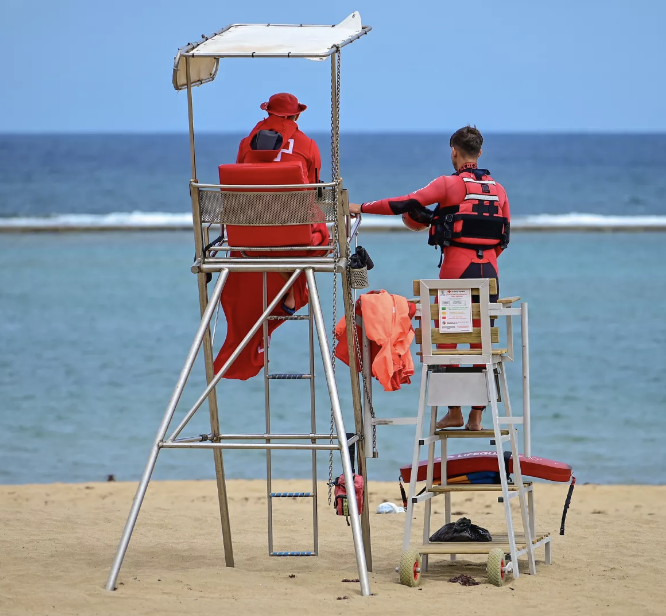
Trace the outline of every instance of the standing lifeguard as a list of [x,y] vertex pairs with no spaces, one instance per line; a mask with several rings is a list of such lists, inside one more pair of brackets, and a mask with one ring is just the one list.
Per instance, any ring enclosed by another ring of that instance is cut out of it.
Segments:
[[294,95],[287,93],[278,93],[270,97],[269,101],[261,104],[260,108],[268,112],[268,117],[257,124],[248,136],[241,141],[236,163],[271,162],[301,162],[309,184],[316,183],[320,180],[321,159],[319,150],[315,141],[300,131],[296,122],[301,112],[307,109],[306,105],[300,103]]
[[[491,177],[488,170],[478,168],[477,164],[482,152],[483,137],[478,129],[468,126],[456,131],[450,138],[451,161],[456,172],[452,175],[439,177],[423,188],[406,196],[350,205],[351,214],[365,213],[408,216],[414,223],[430,226],[428,243],[441,248],[442,259],[439,277],[443,279],[474,278],[498,278],[497,256],[505,249],[509,242],[510,216],[509,202],[504,188]],[[464,426],[461,407],[449,407],[448,414],[437,423],[437,429]],[[472,407],[466,429],[481,430],[481,414],[485,407]],[[433,212],[425,206],[437,204]],[[490,301],[496,301],[498,296],[491,294]]]

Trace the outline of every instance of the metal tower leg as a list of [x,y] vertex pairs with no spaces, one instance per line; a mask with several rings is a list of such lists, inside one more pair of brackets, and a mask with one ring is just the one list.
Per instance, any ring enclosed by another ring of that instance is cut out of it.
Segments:
[[[355,432],[362,437],[364,433],[362,403],[361,396],[361,387],[359,374],[356,364],[356,353],[351,350],[355,349],[354,334],[356,326],[355,306],[352,302],[351,289],[347,275],[343,273],[342,280],[347,339],[349,351],[349,364],[351,380],[351,389],[354,412]],[[358,474],[362,476],[364,483],[364,505],[361,517],[361,523],[366,560],[368,571],[372,571],[372,563],[370,525],[368,496],[367,463],[365,451],[366,444],[364,439],[360,438],[357,442],[357,462]]]
[[[500,482],[502,487],[502,500],[505,512],[508,538],[510,549],[512,568],[514,578],[519,578],[519,571],[515,533],[510,503],[511,497],[508,487],[508,480],[506,468],[504,462],[504,448],[503,444],[506,439],[502,436],[497,399],[496,386],[492,364],[487,364],[485,372],[488,397],[490,402],[495,440],[495,445],[497,453],[500,478]],[[513,425],[509,425],[509,430],[513,429]]]
[[[214,449],[213,452],[219,508],[226,566],[233,567],[234,561],[225,474],[222,449]],[[203,340],[203,345],[207,385],[211,382],[215,376],[213,364],[214,360],[210,328],[206,327]],[[216,389],[213,389],[208,397],[211,432],[213,442],[219,442],[220,429]],[[200,307],[202,318],[208,305],[208,295],[206,277],[204,273],[197,275],[199,294]],[[210,302],[216,309],[219,298],[216,302]],[[228,271],[225,271],[225,279],[228,275]]]
[[[316,418],[315,366],[314,343],[314,329],[313,306],[311,299],[308,305],[308,332],[309,354],[310,386],[311,431],[314,435],[317,431]],[[313,517],[313,546],[314,554],[318,556],[318,498],[317,475],[317,453],[314,449],[311,454],[312,458],[312,490],[313,496],[312,501],[313,509],[312,513]],[[312,439],[312,444],[316,444],[316,440]]]
[[[435,435],[438,407],[436,406],[430,406],[430,412],[431,416],[428,434],[429,441],[428,446],[428,459],[426,483],[426,492],[429,492],[433,485],[434,467],[435,441],[431,438]],[[425,500],[424,509],[423,540],[424,545],[428,544],[430,535],[432,504],[432,499]],[[422,554],[422,571],[427,572],[429,563],[428,554]],[[444,483],[442,474],[442,485],[446,484]]]
[[[354,484],[348,445],[337,388],[335,381],[325,325],[315,279],[314,272],[311,268],[306,268],[305,272],[309,289],[322,359],[331,402],[332,411],[337,432],[345,481],[347,486],[353,486]],[[362,532],[356,499],[352,496],[348,500],[351,525],[362,596],[370,596],[370,591],[368,573],[363,542]]]
[[[264,391],[265,413],[265,433],[270,435],[271,429],[270,404],[270,386],[268,360],[269,347],[268,332],[268,320],[264,320],[262,327],[262,333],[264,360]],[[273,507],[271,495],[272,491],[272,453],[270,449],[266,449],[267,494],[267,515],[268,537],[268,555],[272,554],[274,550],[273,541]],[[267,273],[262,271],[262,305],[264,312],[268,305]],[[271,442],[270,438],[265,440],[267,444]]]
[[217,304],[220,299],[223,288],[228,276],[228,270],[222,270],[212,294],[210,303],[206,307],[189,352],[166,410],[156,436],[129,513],[105,588],[110,591],[115,590],[116,581],[149,483],[161,446],[184,388],[204,339],[207,332]]
[[412,462],[412,467],[408,492],[408,500],[406,514],[406,519],[402,550],[403,552],[409,549],[413,517],[414,503],[413,501],[415,497],[420,454],[420,441],[422,437],[424,416],[426,403],[426,394],[428,374],[428,366],[423,363],[419,402],[416,425],[415,438]]

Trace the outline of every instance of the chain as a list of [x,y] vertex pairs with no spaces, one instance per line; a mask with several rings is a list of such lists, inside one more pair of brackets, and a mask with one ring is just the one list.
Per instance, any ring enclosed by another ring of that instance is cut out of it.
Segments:
[[[333,281],[333,319],[332,332],[331,355],[332,370],[334,379],[335,379],[336,362],[335,353],[337,345],[336,329],[337,321],[337,269],[339,258],[337,221],[334,225],[335,258]],[[329,471],[328,494],[328,504],[331,505],[332,501],[333,463],[333,449],[329,450]],[[330,444],[333,445],[334,427],[334,421],[332,409],[331,409],[330,432]]]
[[[339,107],[340,85],[340,50],[337,49],[337,73],[335,81],[332,74],[331,91],[332,98],[331,113],[331,144],[332,166],[332,181],[336,182],[339,178]],[[331,356],[332,369],[334,378],[336,366],[335,352],[337,345],[336,330],[337,320],[337,272],[340,255],[339,246],[338,219],[337,215],[333,226],[334,238],[334,263],[333,286],[333,314]],[[329,457],[328,505],[332,505],[333,471],[333,452],[331,448]],[[333,413],[331,408],[330,433],[330,444],[333,445],[334,427]],[[338,195],[336,189],[336,203],[339,203]]]

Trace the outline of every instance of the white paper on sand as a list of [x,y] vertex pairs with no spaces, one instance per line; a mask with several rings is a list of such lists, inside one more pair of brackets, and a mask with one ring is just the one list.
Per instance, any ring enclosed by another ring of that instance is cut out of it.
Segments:
[[473,331],[472,320],[472,302],[471,289],[440,289],[438,295],[439,333],[460,333]]

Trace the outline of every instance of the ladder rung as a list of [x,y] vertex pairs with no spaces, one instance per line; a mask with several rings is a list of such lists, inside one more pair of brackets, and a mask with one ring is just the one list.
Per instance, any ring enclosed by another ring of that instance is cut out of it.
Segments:
[[427,491],[419,495],[412,497],[412,503],[416,504],[420,502],[425,502],[423,501],[429,500],[434,497],[434,493]]
[[[437,486],[432,486],[428,491],[433,493],[437,493],[473,491],[502,491],[502,484],[449,484],[444,486],[441,485]],[[518,486],[514,484],[509,484],[507,489],[511,491],[518,490]]]
[[266,318],[269,320],[309,320],[309,315],[292,315],[288,316],[284,315],[286,316],[270,316]]
[[275,374],[270,374],[266,377],[272,380],[292,380],[311,379],[311,374],[286,373],[277,373]]
[[397,418],[378,418],[372,419],[372,425],[378,426],[387,425],[411,425],[416,424],[418,418],[414,417],[401,417]]
[[308,492],[274,492],[270,493],[270,498],[307,498],[314,497],[314,493]]
[[282,557],[295,556],[293,557],[300,556],[315,556],[316,554],[311,551],[300,551],[282,552],[278,552],[274,551],[269,555],[274,556]]
[[312,433],[304,434],[300,433],[294,434],[272,433],[265,433],[261,434],[224,434],[219,436],[219,440],[275,440],[279,439],[310,440],[326,440],[331,439],[336,440],[338,439],[337,434],[320,434]]
[[[435,434],[441,438],[493,438],[495,434],[494,430],[468,431],[470,430],[462,429],[452,429],[436,430]],[[499,432],[504,435],[509,434],[509,430],[503,429]]]
[[498,423],[501,424],[512,424],[514,425],[519,424],[517,425],[523,424],[523,417],[518,417],[512,416],[514,417],[498,417]]

